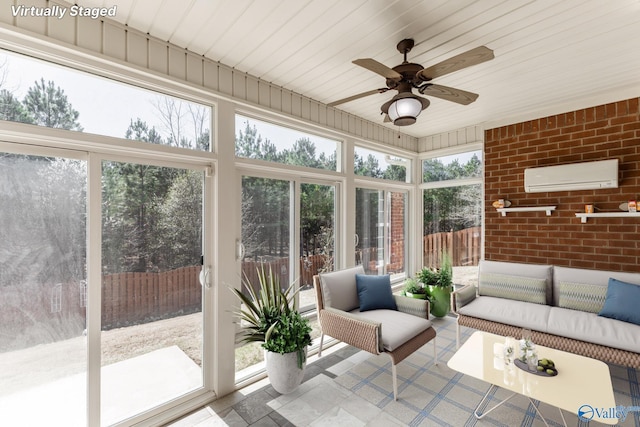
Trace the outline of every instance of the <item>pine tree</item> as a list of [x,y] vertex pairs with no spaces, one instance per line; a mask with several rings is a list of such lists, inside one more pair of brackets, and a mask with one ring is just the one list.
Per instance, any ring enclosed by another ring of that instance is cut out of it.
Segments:
[[35,124],[52,128],[60,128],[70,130],[82,131],[83,129],[78,121],[79,112],[73,108],[63,90],[52,81],[45,82],[42,77],[39,82],[37,80],[34,86],[30,87],[23,101],[23,104],[27,111],[33,118]]
[[12,93],[5,89],[1,89],[0,92],[0,119],[10,121],[34,124],[34,119],[26,110],[22,104]]

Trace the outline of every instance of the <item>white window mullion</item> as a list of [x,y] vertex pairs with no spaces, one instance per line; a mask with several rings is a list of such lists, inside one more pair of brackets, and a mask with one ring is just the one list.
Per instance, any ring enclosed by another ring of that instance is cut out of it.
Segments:
[[87,409],[88,425],[100,425],[101,416],[100,412],[101,356],[101,265],[102,231],[101,207],[102,199],[102,159],[96,155],[90,155],[87,168],[88,181],[87,186],[87,291]]

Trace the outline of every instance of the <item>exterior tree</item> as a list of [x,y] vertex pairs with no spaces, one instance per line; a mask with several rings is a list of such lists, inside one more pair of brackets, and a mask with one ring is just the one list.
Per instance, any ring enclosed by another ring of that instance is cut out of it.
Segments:
[[34,119],[27,111],[22,104],[12,93],[5,89],[1,89],[0,92],[0,120],[5,120],[9,121],[33,124]]
[[44,77],[40,81],[35,81],[35,85],[29,88],[23,102],[24,107],[33,118],[35,124],[52,128],[60,128],[70,130],[82,131],[83,129],[78,121],[79,113],[72,106],[64,92],[60,87],[56,87],[53,81],[45,82]]

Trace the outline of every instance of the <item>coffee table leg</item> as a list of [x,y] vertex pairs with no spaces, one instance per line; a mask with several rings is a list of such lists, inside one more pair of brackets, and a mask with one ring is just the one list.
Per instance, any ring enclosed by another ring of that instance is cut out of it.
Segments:
[[481,401],[480,401],[474,411],[474,415],[477,419],[481,419],[492,411],[506,402],[518,393],[513,393],[508,397],[491,408],[480,415],[478,414],[478,410],[483,403],[488,397],[490,393],[494,390],[500,388],[497,386],[492,384]]

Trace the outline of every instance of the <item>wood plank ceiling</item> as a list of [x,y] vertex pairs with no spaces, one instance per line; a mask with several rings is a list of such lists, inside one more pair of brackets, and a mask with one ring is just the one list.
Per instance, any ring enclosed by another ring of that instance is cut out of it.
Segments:
[[[409,59],[426,67],[483,44],[495,51],[495,60],[440,77],[436,83],[478,93],[479,99],[468,107],[431,97],[431,106],[421,114],[416,124],[398,129],[410,135],[421,137],[483,123],[490,125],[504,124],[640,96],[640,0],[299,0],[76,0],[77,4],[85,6],[118,6],[116,21],[324,103],[385,86],[383,78],[350,62],[358,58],[372,58],[391,67],[402,63],[402,57],[395,45],[404,38],[414,38],[417,44],[409,54]],[[390,90],[335,107],[381,124],[380,106],[396,93]]]

